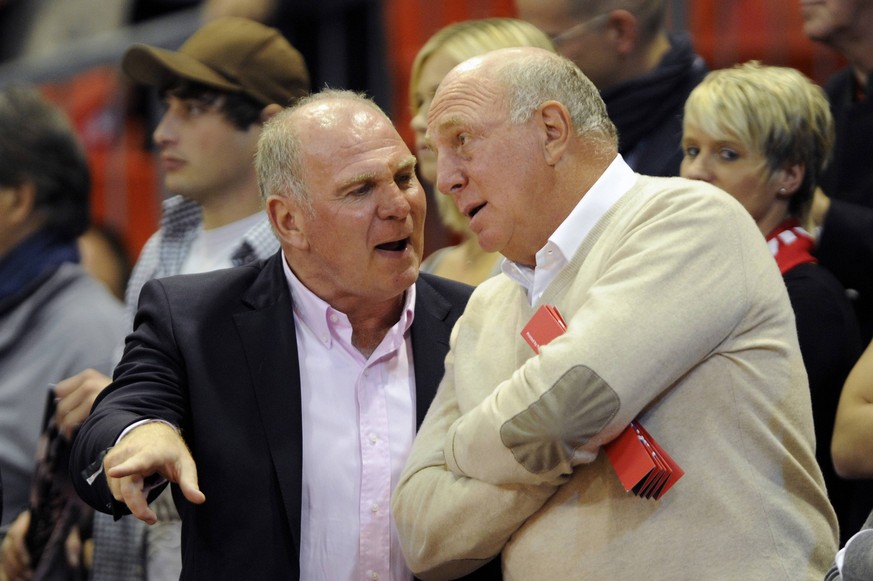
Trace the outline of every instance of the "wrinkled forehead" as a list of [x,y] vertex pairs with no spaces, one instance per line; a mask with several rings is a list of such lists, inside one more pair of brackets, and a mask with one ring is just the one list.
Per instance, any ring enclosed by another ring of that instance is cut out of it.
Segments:
[[363,103],[339,100],[333,101],[317,102],[298,110],[294,122],[304,145],[335,145],[340,147],[374,138],[402,140],[388,117],[374,106]]
[[374,108],[363,103],[340,99],[332,100],[318,101],[307,105],[297,110],[295,115],[298,119],[298,123],[302,124],[307,130],[318,132],[329,132],[336,129],[349,129],[362,128],[366,126],[374,126],[379,123],[391,124],[384,115]]
[[361,164],[383,167],[398,167],[414,159],[407,145],[388,118],[376,110],[364,107],[342,111],[316,110],[304,120],[300,127],[301,144],[306,156],[304,163],[319,171],[336,177],[351,167],[356,166],[355,172],[360,171]]
[[506,91],[501,91],[494,79],[462,74],[448,77],[438,88],[427,116],[427,136],[433,139],[440,133],[461,123],[486,123],[496,118],[506,109]]

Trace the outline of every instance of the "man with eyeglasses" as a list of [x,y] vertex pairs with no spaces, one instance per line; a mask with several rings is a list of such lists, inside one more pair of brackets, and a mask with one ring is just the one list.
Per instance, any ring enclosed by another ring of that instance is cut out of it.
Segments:
[[561,54],[575,62],[599,90],[619,134],[619,152],[634,170],[645,175],[666,176],[678,175],[681,158],[682,110],[687,96],[709,71],[703,59],[695,54],[688,34],[668,33],[665,26],[666,0],[515,0],[519,15],[548,33]]

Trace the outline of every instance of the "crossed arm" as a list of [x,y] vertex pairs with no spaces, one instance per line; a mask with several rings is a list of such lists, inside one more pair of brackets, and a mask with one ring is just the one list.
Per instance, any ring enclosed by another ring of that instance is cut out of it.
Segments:
[[[484,559],[497,554],[527,519],[539,511],[579,465],[595,459],[600,446],[616,436],[639,411],[709,354],[739,326],[750,304],[746,281],[758,281],[763,273],[765,284],[755,289],[759,294],[783,284],[757,230],[741,208],[715,205],[684,214],[671,212],[669,220],[650,219],[627,236],[608,264],[604,264],[591,288],[573,294],[564,316],[571,316],[568,331],[512,372],[480,373],[494,357],[515,361],[511,339],[520,342],[513,322],[497,323],[512,316],[488,317],[489,305],[506,303],[506,295],[491,296],[477,290],[454,331],[444,379],[414,443],[407,466],[394,494],[392,509],[408,562],[419,577],[464,574]],[[488,348],[476,353],[476,346],[486,344],[482,337],[500,337],[504,344],[487,341]],[[718,228],[730,219],[746,220],[739,233],[733,224]],[[459,338],[465,333],[471,336],[458,348]],[[498,385],[480,385],[496,378]],[[701,232],[701,222],[713,227]]]

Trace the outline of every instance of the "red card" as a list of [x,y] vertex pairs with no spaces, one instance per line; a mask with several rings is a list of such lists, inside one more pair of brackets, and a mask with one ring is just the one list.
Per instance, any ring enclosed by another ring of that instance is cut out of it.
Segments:
[[654,498],[657,499],[668,491],[684,474],[684,470],[675,461],[657,442],[645,429],[642,425],[634,421],[638,429],[646,439],[658,455],[661,460],[668,466],[669,471],[666,479],[659,489],[654,492]]
[[540,346],[545,345],[565,331],[567,327],[557,308],[551,305],[543,305],[538,309],[530,320],[522,330],[521,335],[528,343],[536,353],[539,353]]
[[661,476],[663,472],[650,448],[632,428],[628,427],[616,438],[606,446],[605,451],[622,484],[626,491],[634,490],[641,484],[646,482],[650,477]]

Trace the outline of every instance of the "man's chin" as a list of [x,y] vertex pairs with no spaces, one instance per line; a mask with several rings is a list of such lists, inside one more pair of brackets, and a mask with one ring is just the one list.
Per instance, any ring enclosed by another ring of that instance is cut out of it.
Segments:
[[408,286],[414,283],[417,279],[420,271],[418,262],[405,270],[398,276],[399,285]]
[[477,242],[481,249],[487,252],[498,252],[500,248],[496,241],[488,236],[486,232],[475,233],[475,235]]

